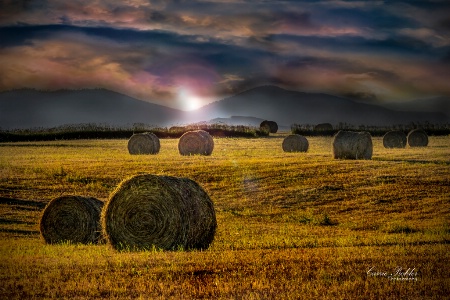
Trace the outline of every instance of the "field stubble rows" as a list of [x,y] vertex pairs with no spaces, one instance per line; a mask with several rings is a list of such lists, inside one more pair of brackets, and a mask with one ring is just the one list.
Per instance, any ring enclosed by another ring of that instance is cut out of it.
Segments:
[[[281,148],[283,133],[266,138],[247,139],[233,138],[217,138],[212,156],[182,156],[177,152],[177,139],[161,139],[161,150],[158,155],[132,156],[127,153],[126,140],[92,140],[14,143],[0,144],[0,181],[1,291],[2,297],[113,298],[131,297],[194,298],[309,298],[385,298],[409,295],[410,299],[429,298],[439,299],[449,294],[450,278],[445,267],[449,265],[450,207],[450,137],[431,137],[427,148],[384,149],[381,138],[374,138],[374,159],[365,161],[333,160],[331,153],[331,137],[309,137],[310,147],[308,153],[284,153]],[[198,182],[208,193],[215,204],[219,230],[210,249],[203,252],[163,252],[117,253],[106,245],[98,246],[65,245],[49,246],[40,241],[38,224],[44,205],[53,198],[65,194],[92,196],[105,201],[118,183],[125,178],[140,173],[148,173],[190,178]],[[414,282],[402,282],[368,274],[369,267],[392,272],[398,267],[418,269]]]

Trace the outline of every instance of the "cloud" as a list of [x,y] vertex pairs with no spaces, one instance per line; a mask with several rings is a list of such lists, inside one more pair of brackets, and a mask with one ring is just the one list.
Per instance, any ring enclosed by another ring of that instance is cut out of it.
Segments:
[[[240,51],[233,46],[225,46],[211,42],[201,43],[194,37],[183,37],[172,33],[153,31],[118,30],[107,28],[81,28],[70,26],[51,26],[19,28],[25,32],[19,40],[15,38],[4,42],[5,47],[1,50],[0,69],[5,75],[0,83],[1,90],[19,86],[49,90],[69,88],[104,87],[125,93],[142,99],[146,99],[171,105],[177,89],[181,87],[187,88],[199,95],[209,99],[218,91],[227,90],[221,85],[224,80],[221,73],[236,69],[237,64],[246,63],[250,65],[257,62],[250,62],[250,57],[258,58],[258,55],[246,49]],[[16,33],[18,28],[9,28],[9,33]]]
[[450,45],[450,36],[440,34],[432,29],[428,28],[404,28],[397,31],[402,35],[416,39],[421,41],[425,44],[434,47],[444,47]]
[[275,84],[292,89],[323,92],[381,101],[433,94],[450,95],[448,61],[450,50],[448,6],[443,2],[419,4],[415,1],[369,1],[137,1],[80,1],[47,0],[43,1],[1,1],[0,7],[0,72],[7,75],[0,78],[0,90],[24,87],[33,87],[43,89],[104,87],[136,97],[175,106],[179,89],[186,90],[209,101],[262,84]]

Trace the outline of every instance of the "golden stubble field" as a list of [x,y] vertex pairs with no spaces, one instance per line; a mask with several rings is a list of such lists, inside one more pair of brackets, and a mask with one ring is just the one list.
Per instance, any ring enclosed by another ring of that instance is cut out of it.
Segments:
[[[178,154],[177,139],[162,139],[159,155],[132,156],[127,153],[127,140],[89,140],[13,143],[0,143],[0,299],[52,298],[88,299],[95,298],[116,299],[131,298],[154,299],[446,299],[450,294],[450,152],[450,137],[431,137],[427,148],[384,149],[381,138],[374,138],[374,159],[366,161],[332,160],[330,137],[308,137],[310,147],[308,153],[284,153],[280,146],[287,132],[266,138],[245,139],[225,138],[216,139],[213,155],[185,157]],[[107,245],[45,245],[39,236],[39,220],[44,207],[51,199],[64,194],[91,196],[106,201],[109,195],[124,178],[141,173],[148,173],[192,178],[205,189],[215,204],[218,226],[215,241],[207,251],[173,251],[117,252]]]

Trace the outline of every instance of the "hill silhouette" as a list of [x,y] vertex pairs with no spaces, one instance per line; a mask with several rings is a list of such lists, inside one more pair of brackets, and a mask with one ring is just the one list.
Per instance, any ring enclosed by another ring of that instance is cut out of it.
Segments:
[[143,101],[115,92],[104,89],[92,89],[88,90],[63,90],[52,92],[46,92],[31,90],[18,90],[0,93],[0,127],[4,129],[19,128],[52,127],[68,124],[103,123],[116,126],[123,126],[135,123],[143,123],[158,126],[168,126],[183,119],[184,115],[182,111]]
[[393,102],[384,104],[382,105],[390,109],[402,111],[409,110],[407,111],[426,112],[441,112],[445,114],[450,118],[450,98],[442,96],[437,96],[439,97],[434,97],[422,99],[416,99],[404,102]]
[[[326,123],[337,124],[341,122],[356,125],[385,125],[408,124],[412,122],[427,122],[436,123],[449,122],[449,118],[441,109],[437,112],[424,103],[412,102],[411,110],[423,109],[420,111],[405,111],[406,105],[394,107],[403,111],[395,110],[380,106],[363,103],[344,98],[318,93],[307,93],[287,90],[274,86],[261,86],[209,104],[195,111],[187,112],[140,100],[119,93],[104,89],[76,90],[65,90],[50,92],[31,90],[18,90],[0,93],[0,129],[23,129],[41,127],[54,127],[67,124],[82,124],[91,123],[124,126],[140,123],[163,127],[212,120],[229,124],[256,125],[261,120],[271,120],[287,128],[292,124],[311,124]],[[435,101],[430,101],[426,103],[434,105]]]
[[241,115],[252,116],[263,119],[272,120],[282,125],[299,124],[309,124],[328,123],[337,124],[341,122],[357,125],[383,125],[406,124],[413,122],[448,122],[449,118],[444,113],[425,111],[421,112],[413,111],[397,111],[380,106],[357,102],[350,99],[319,93],[307,93],[287,90],[274,86],[263,86],[249,90],[228,98],[206,105],[195,112],[197,118],[204,118],[209,115],[218,118],[224,118],[235,115]]

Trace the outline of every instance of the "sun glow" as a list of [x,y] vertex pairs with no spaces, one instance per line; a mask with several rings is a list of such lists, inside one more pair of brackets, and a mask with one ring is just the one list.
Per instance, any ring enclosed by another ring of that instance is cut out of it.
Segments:
[[185,104],[186,110],[190,110],[189,111],[198,109],[199,108],[202,106],[202,102],[200,98],[195,96],[190,96],[185,99],[186,103]]
[[182,109],[186,111],[190,111],[195,110],[199,108],[204,105],[202,98],[195,95],[190,92],[189,90],[183,88],[179,90],[178,95],[178,101]]

